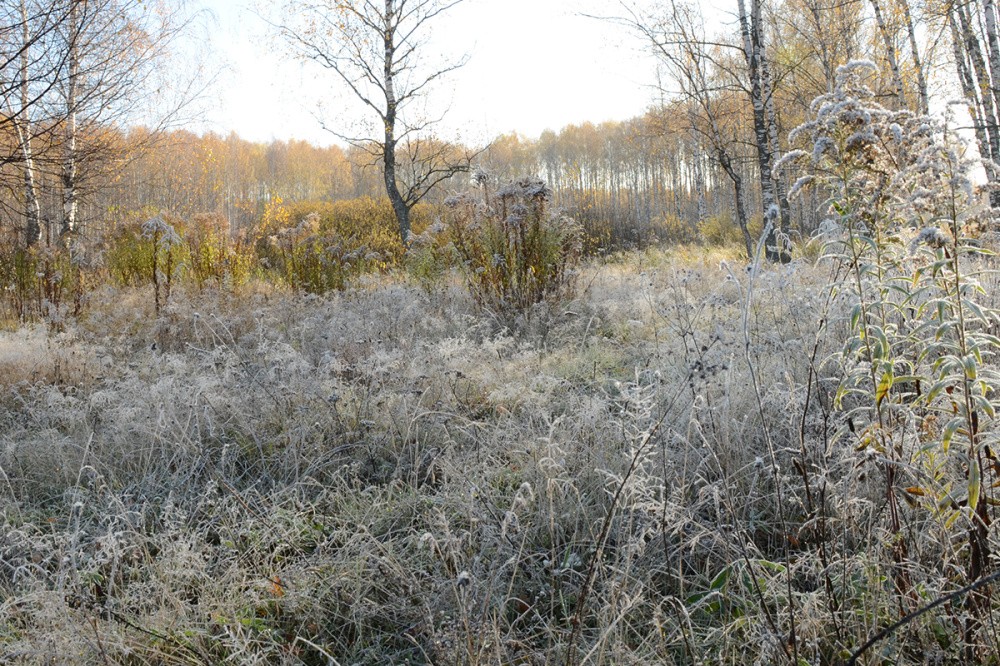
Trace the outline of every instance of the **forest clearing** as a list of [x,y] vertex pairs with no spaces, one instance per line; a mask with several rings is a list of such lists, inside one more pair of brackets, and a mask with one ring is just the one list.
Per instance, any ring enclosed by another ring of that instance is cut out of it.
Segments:
[[[536,3],[537,21],[511,21],[516,12],[473,0],[0,0],[0,664],[422,664],[476,666],[999,664],[1000,17],[995,0],[735,0],[725,23],[700,3],[676,0]],[[582,105],[597,119],[612,113],[604,103],[621,93],[596,61],[614,52],[560,29],[552,21],[631,41],[655,64],[645,108],[532,134],[447,126],[453,112],[444,83],[477,66],[460,39],[480,33],[502,74],[474,73],[452,91],[453,100],[479,99],[479,114],[562,111],[582,103],[537,62],[564,63],[592,79]],[[212,45],[241,55],[232,65],[273,110],[270,140],[217,131],[196,118],[205,98],[229,98],[212,69]],[[324,142],[295,139],[297,110],[322,86],[311,121],[329,135]],[[266,81],[281,76],[295,83],[291,95]]]

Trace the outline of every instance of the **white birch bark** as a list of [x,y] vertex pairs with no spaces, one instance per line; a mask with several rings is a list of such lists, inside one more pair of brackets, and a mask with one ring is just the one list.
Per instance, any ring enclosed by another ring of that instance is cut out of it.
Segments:
[[79,58],[78,43],[80,35],[80,25],[79,6],[87,0],[71,0],[72,4],[68,17],[67,44],[68,48],[66,90],[65,96],[66,112],[62,174],[62,198],[63,216],[61,234],[68,235],[75,233],[77,224],[78,197],[77,136],[77,98],[79,82]]
[[885,20],[878,0],[870,0],[873,8],[879,32],[882,38],[894,85],[896,89],[900,108],[906,108],[907,104],[904,86],[900,71],[894,43]]
[[919,112],[926,115],[929,111],[929,104],[927,86],[923,63],[920,54],[915,32],[914,24],[909,4],[909,0],[896,0],[902,11],[907,33],[911,54],[911,58],[916,72],[919,103],[920,107]]
[[15,123],[23,164],[25,207],[25,244],[30,247],[38,242],[40,235],[40,221],[41,217],[40,204],[37,192],[36,177],[31,139],[33,130],[30,114],[30,47],[31,39],[26,0],[21,0],[19,9],[22,26],[22,41],[19,73],[20,101],[20,109]]
[[986,27],[987,47],[989,62],[991,89],[995,109],[1000,107],[1000,38],[998,38],[997,21],[997,8],[994,0],[983,0],[983,6],[984,22]]
[[963,42],[978,89],[978,99],[981,105],[981,119],[988,138],[989,151],[982,157],[995,161],[1000,157],[1000,128],[997,121],[997,110],[990,76],[979,39],[973,29],[971,12],[968,5],[960,5],[955,7],[953,11],[957,14]]
[[[779,211],[778,222],[779,227],[783,222],[780,218],[780,206],[776,183],[772,170],[774,163],[764,92],[762,63],[763,55],[763,32],[761,26],[761,0],[751,0],[751,15],[747,14],[745,0],[738,0],[739,17],[745,57],[747,63],[751,89],[751,100],[753,111],[755,140],[760,174],[762,206],[765,220],[771,218],[773,209]],[[778,236],[773,225],[765,241],[765,251],[769,261],[780,261],[786,256],[778,246]]]

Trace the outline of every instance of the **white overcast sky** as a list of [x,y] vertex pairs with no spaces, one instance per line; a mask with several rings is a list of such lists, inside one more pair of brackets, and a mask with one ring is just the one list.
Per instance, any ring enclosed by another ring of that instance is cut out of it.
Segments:
[[[515,131],[529,137],[570,124],[626,119],[641,114],[655,97],[652,86],[656,80],[655,63],[642,52],[641,42],[620,27],[578,15],[581,10],[596,12],[615,6],[611,0],[465,0],[434,25],[434,49],[457,57],[467,52],[470,62],[434,93],[437,100],[451,104],[440,133],[472,143],[483,142],[499,134]],[[249,140],[304,139],[323,144],[334,143],[334,136],[323,130],[316,116],[319,103],[326,105],[325,120],[333,125],[338,119],[332,111],[353,103],[329,73],[305,67],[280,55],[280,44],[264,22],[252,10],[253,0],[194,0],[194,5],[207,9],[205,21],[211,63],[220,72],[214,85],[207,92],[203,129],[225,134],[232,130]]]

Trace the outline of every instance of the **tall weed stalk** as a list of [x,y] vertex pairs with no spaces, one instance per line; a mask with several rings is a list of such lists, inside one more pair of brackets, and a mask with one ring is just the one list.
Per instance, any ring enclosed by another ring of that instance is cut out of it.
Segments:
[[551,190],[540,180],[530,178],[511,183],[491,193],[487,177],[480,177],[482,195],[464,194],[448,199],[447,231],[464,268],[468,287],[476,303],[502,320],[524,313],[532,306],[544,300],[561,300],[572,296],[575,284],[574,270],[582,251],[581,231],[575,221],[550,208]]
[[[998,375],[994,367],[1000,340],[995,333],[1000,314],[984,303],[982,247],[965,233],[987,215],[968,175],[973,164],[964,158],[962,142],[939,121],[905,111],[890,111],[877,104],[866,82],[876,68],[869,62],[854,62],[839,69],[836,90],[813,101],[812,119],[795,130],[790,139],[804,148],[790,152],[780,166],[795,165],[805,173],[792,188],[794,193],[813,186],[829,197],[828,258],[846,267],[846,277],[830,287],[850,308],[843,350],[833,358],[841,377],[834,404],[846,417],[836,441],[849,442],[858,453],[858,465],[874,467],[879,472],[887,523],[882,541],[891,561],[890,591],[900,615],[917,615],[926,581],[944,578],[959,587],[974,584],[992,572],[990,537],[998,463],[994,454]],[[990,605],[987,587],[971,591],[963,607],[950,605],[951,626],[958,627],[958,640],[938,638],[969,662],[996,655],[996,638],[982,635]]]

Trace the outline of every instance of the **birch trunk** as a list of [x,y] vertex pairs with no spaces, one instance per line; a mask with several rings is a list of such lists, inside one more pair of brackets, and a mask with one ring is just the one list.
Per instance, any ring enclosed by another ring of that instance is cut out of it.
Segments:
[[[760,26],[760,0],[752,0],[752,16],[747,16],[745,0],[738,0],[739,17],[745,55],[751,86],[751,100],[753,109],[754,127],[761,186],[761,201],[765,220],[773,215],[772,207],[780,213],[779,200],[775,180],[772,173],[774,158],[771,148],[770,134],[768,125],[761,62],[763,53],[762,32]],[[767,259],[772,262],[783,261],[787,255],[780,249],[777,230],[772,226],[765,241],[765,251]]]
[[[772,165],[777,163],[781,158],[778,124],[773,93],[773,81],[767,56],[763,32],[763,22],[760,15],[761,7],[760,0],[754,0],[754,12],[752,16],[759,58],[762,90],[764,97],[770,159]],[[790,223],[790,209],[784,179],[778,174],[772,174],[773,181],[780,214],[780,231],[784,234],[788,234]]]
[[968,57],[956,22],[953,14],[949,12],[947,18],[952,39],[953,55],[955,60],[957,73],[970,117],[972,119],[974,132],[980,154],[985,159],[993,159],[993,155],[986,131],[986,122],[984,118],[982,105],[968,61]]
[[907,105],[903,81],[900,72],[894,44],[886,23],[878,0],[870,0],[873,8],[878,28],[883,41],[894,85],[896,89],[900,107],[905,109]]
[[964,46],[969,59],[978,89],[978,98],[981,104],[982,112],[981,118],[988,138],[989,150],[982,156],[986,159],[996,161],[1000,156],[1000,128],[997,121],[997,111],[989,72],[984,58],[979,40],[972,27],[972,17],[968,5],[955,7],[959,20]]
[[995,108],[1000,108],[1000,38],[998,38],[997,21],[997,11],[995,0],[984,0],[983,7],[987,38],[987,42],[990,72],[991,90]]
[[897,0],[903,14],[904,21],[906,26],[911,55],[916,74],[920,108],[919,110],[921,114],[927,114],[929,111],[929,106],[927,86],[924,70],[915,34],[914,25],[909,5],[909,0]]
[[25,0],[21,0],[19,7],[22,25],[22,39],[19,76],[21,102],[17,119],[15,123],[23,162],[24,191],[25,199],[25,246],[30,247],[36,244],[40,237],[40,204],[37,193],[34,159],[31,141],[33,131],[29,108],[31,102],[29,84],[30,47],[31,37]]
[[[1000,143],[996,123],[992,115],[992,97],[989,93],[982,95],[976,84],[978,77],[973,75],[972,54],[968,40],[963,40],[952,10],[948,12],[947,18],[952,39],[952,43],[957,72],[963,95],[966,101],[980,155],[984,160],[997,161],[997,147]],[[1000,182],[1000,176],[995,169],[986,168],[987,181],[994,185]],[[1000,207],[1000,190],[993,189],[989,193],[991,207],[996,208]],[[970,34],[975,46],[975,36]]]
[[80,25],[79,6],[84,0],[71,0],[72,4],[69,12],[67,74],[66,99],[66,118],[62,175],[63,192],[62,197],[63,217],[61,231],[61,235],[71,235],[76,232],[78,203],[77,126],[79,71],[79,49]]
[[396,177],[396,157],[397,139],[395,135],[395,128],[398,110],[395,94],[393,62],[395,57],[395,0],[385,0],[384,65],[384,87],[386,106],[384,121],[383,162],[385,187],[396,217],[399,228],[400,237],[404,247],[408,245],[410,230],[410,210],[399,189]]

